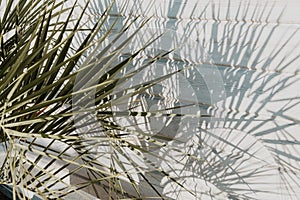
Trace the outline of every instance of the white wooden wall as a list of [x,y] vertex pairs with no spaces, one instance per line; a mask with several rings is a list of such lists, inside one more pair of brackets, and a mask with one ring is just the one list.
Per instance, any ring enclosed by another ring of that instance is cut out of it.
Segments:
[[[300,67],[300,0],[257,0],[253,1],[233,0],[161,0],[145,1],[129,0],[129,5],[121,12],[124,19],[119,21],[120,25],[129,17],[140,15],[144,18],[152,17],[140,34],[140,41],[133,42],[133,46],[151,36],[153,32],[169,31],[169,35],[160,40],[155,48],[162,50],[168,50],[181,44],[182,48],[177,49],[175,57],[198,65],[195,69],[198,75],[198,79],[194,79],[187,76],[184,88],[172,86],[183,103],[192,100],[187,96],[191,95],[193,102],[208,104],[209,108],[198,108],[203,112],[215,114],[215,118],[203,130],[207,144],[223,151],[224,158],[232,153],[239,154],[246,159],[241,165],[234,163],[232,167],[241,173],[245,170],[256,171],[257,177],[246,177],[245,181],[254,189],[267,191],[250,194],[248,196],[260,199],[300,199],[300,175],[299,171],[300,167],[300,77],[299,73]],[[207,188],[204,183],[194,177],[193,181],[188,179],[189,184],[201,192],[213,188],[217,191],[221,190],[212,178]],[[110,1],[100,0],[93,2],[92,7],[101,9],[105,3]],[[119,12],[124,2],[120,0],[110,14],[115,14]],[[256,158],[247,159],[243,150],[253,153]],[[240,149],[225,144],[220,138],[225,138]],[[244,188],[241,183],[231,183],[232,188]],[[229,198],[225,191],[215,199]],[[171,188],[164,184],[163,188],[166,192]],[[227,174],[224,170],[218,175]],[[181,200],[186,194],[180,194]],[[196,133],[196,129],[191,129],[191,132]],[[191,136],[191,141],[196,139]],[[96,8],[93,13],[97,14]]]

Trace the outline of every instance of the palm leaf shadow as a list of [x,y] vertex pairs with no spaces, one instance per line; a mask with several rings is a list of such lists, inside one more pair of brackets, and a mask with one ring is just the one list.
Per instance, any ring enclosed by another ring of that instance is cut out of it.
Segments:
[[[279,48],[272,50],[268,56],[262,57],[264,52],[269,48],[270,41],[275,37],[276,30],[280,28],[280,12],[276,21],[269,31],[269,18],[273,13],[272,5],[270,10],[267,4],[263,6],[257,5],[253,11],[251,19],[245,18],[250,15],[250,4],[243,6],[241,1],[234,17],[230,8],[231,1],[228,1],[228,8],[226,12],[227,21],[222,21],[220,7],[214,4],[205,6],[201,13],[197,18],[190,21],[186,26],[184,37],[192,37],[192,32],[201,28],[205,34],[206,30],[212,39],[199,42],[197,48],[207,47],[207,51],[212,57],[212,61],[203,58],[201,67],[216,66],[221,73],[224,81],[227,99],[222,102],[212,102],[205,86],[199,87],[196,82],[191,84],[195,91],[203,91],[197,98],[198,102],[194,103],[203,112],[210,115],[221,113],[222,118],[200,119],[199,124],[200,128],[198,132],[192,135],[197,138],[186,146],[186,153],[193,156],[186,156],[188,161],[180,167],[182,171],[186,170],[192,173],[188,176],[176,174],[178,180],[195,177],[199,178],[216,187],[230,199],[254,199],[260,195],[280,195],[268,189],[254,189],[250,180],[255,177],[271,175],[267,168],[258,169],[254,168],[248,168],[243,164],[252,160],[265,163],[251,149],[254,145],[266,149],[275,161],[273,168],[277,170],[282,182],[278,186],[292,199],[297,197],[297,172],[299,168],[285,159],[298,160],[298,156],[286,152],[290,150],[276,150],[281,143],[290,143],[289,148],[296,152],[297,139],[292,136],[288,129],[299,125],[298,121],[290,118],[287,113],[300,102],[295,97],[291,103],[288,98],[285,105],[275,111],[268,111],[268,106],[279,93],[297,82],[292,80],[297,74],[289,71],[289,66],[297,62],[297,58],[289,58],[284,52],[284,47],[290,44],[297,35],[298,31],[293,32],[288,38],[282,38]],[[186,8],[184,2],[174,2],[173,6],[170,1],[167,18],[153,20],[153,24],[163,24],[164,28],[179,29],[181,25],[177,20],[182,21],[182,14]],[[162,193],[163,187],[158,184],[163,180],[164,176],[156,176],[151,172],[140,179],[147,182],[146,188],[151,187],[157,193]],[[193,62],[186,56],[179,55],[177,65],[183,67]],[[285,55],[277,66],[272,68],[272,60],[283,54]],[[254,141],[249,147],[240,147],[241,143],[251,137]],[[164,155],[172,161],[180,163],[179,157],[172,157],[166,149]],[[232,141],[231,135],[237,135],[237,130],[243,133],[237,141]],[[206,10],[211,6],[212,12],[212,19],[205,16]],[[174,119],[168,126],[172,128],[180,123]],[[221,140],[220,132],[209,131],[220,128],[225,140]],[[191,82],[195,80],[204,82],[199,73]],[[281,124],[277,123],[278,118],[283,118],[289,120]],[[195,192],[211,195],[220,195],[209,192],[196,191]],[[287,182],[291,179],[295,180],[296,186],[292,186]],[[143,14],[148,13],[137,5],[138,11]],[[159,165],[161,161],[155,157],[151,160]],[[162,132],[177,132],[166,127]],[[169,167],[169,173],[176,171],[173,166]],[[264,126],[267,122],[273,124],[272,128]],[[262,97],[263,92],[269,92],[268,97]],[[266,35],[266,40],[261,44],[262,37]],[[216,41],[221,32],[221,42]],[[147,104],[154,104],[160,100],[156,100]],[[134,121],[137,129],[138,129],[138,122]],[[261,86],[256,85],[261,80]],[[243,184],[245,188],[238,188]],[[182,5],[182,10],[177,9]],[[251,24],[247,25],[250,19]],[[235,38],[239,38],[237,43]],[[168,181],[163,184],[168,185]],[[198,165],[194,166],[195,161]],[[287,145],[283,145],[285,149]]]

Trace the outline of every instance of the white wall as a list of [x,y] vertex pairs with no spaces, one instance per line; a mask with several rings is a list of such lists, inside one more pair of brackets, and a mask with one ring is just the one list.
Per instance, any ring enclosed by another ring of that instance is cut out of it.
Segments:
[[[177,173],[191,177],[185,179],[187,184],[198,192],[202,199],[206,198],[205,193],[215,194],[214,199],[221,199],[230,198],[230,190],[236,188],[237,194],[242,194],[259,199],[299,199],[300,169],[300,98],[300,74],[300,32],[300,0],[257,0],[253,1],[233,0],[221,0],[217,1],[209,0],[129,0],[129,4],[122,12],[122,17],[114,29],[118,29],[125,21],[129,17],[140,15],[145,19],[151,17],[150,21],[146,25],[138,34],[138,39],[132,42],[131,47],[135,48],[148,39],[156,32],[168,32],[151,47],[160,50],[167,50],[180,46],[172,55],[178,62],[160,63],[134,79],[135,82],[142,81],[163,68],[165,73],[171,72],[182,61],[181,67],[190,64],[196,64],[195,68],[181,76],[173,77],[171,82],[163,83],[168,86],[163,92],[166,97],[176,98],[181,104],[192,103],[203,103],[194,110],[180,110],[184,112],[194,114],[198,112],[214,114],[213,118],[205,121],[181,120],[181,126],[175,131],[177,139],[184,139],[185,144],[176,146],[183,149],[202,142],[206,144],[203,149],[193,151],[194,155],[200,158],[207,158],[206,163],[199,165],[192,163],[187,167],[188,160],[184,159],[179,162],[180,155],[172,152],[166,156],[166,160],[178,169]],[[164,179],[160,181],[162,191],[174,193],[169,195],[178,195],[176,199],[194,199],[174,185],[170,184]],[[110,0],[91,1],[91,12],[99,16],[104,7]],[[112,9],[111,14],[118,13],[125,1],[117,0],[117,5]],[[168,169],[167,162],[157,161],[164,169]],[[247,187],[235,173],[239,173],[248,185]],[[207,172],[213,173],[210,178],[204,176]],[[212,151],[219,151],[220,158]],[[249,187],[257,192],[249,192]],[[199,131],[199,122],[203,129]],[[191,125],[190,129],[185,129],[187,125]]]
[[[233,164],[237,170],[251,170],[250,167],[256,166],[258,178],[245,177],[245,181],[249,181],[252,189],[263,189],[272,193],[260,192],[249,194],[250,197],[255,197],[259,199],[300,199],[299,179],[300,153],[299,143],[300,139],[300,106],[299,91],[300,78],[299,74],[300,66],[300,11],[300,1],[294,0],[279,0],[275,1],[261,0],[253,1],[231,0],[210,1],[192,0],[188,1],[176,0],[134,1],[130,0],[131,5],[124,12],[124,17],[128,17],[133,9],[134,16],[140,14],[145,18],[152,17],[141,35],[145,37],[150,30],[172,30],[171,35],[162,40],[159,49],[166,49],[184,43],[183,48],[176,51],[180,58],[199,64],[195,70],[204,77],[197,79],[187,79],[192,87],[187,92],[196,92],[195,100],[202,103],[209,103],[210,107],[219,118],[205,130],[207,136],[206,141],[217,148],[228,151],[223,157],[238,150],[226,146],[218,137],[223,137],[240,147],[240,151],[250,148],[250,151],[256,152],[259,158],[251,161],[245,159],[246,163],[243,167]],[[207,90],[207,84],[213,84],[213,92],[226,92],[219,97],[213,97]],[[207,73],[211,68],[216,69],[219,74],[215,76]],[[184,102],[189,100],[183,94],[180,101]],[[231,188],[243,186],[232,182]],[[245,140],[250,142],[247,144],[240,144]],[[211,181],[212,184],[217,183],[216,179]],[[257,147],[261,153],[254,151]],[[199,82],[204,80],[204,86]],[[184,91],[179,91],[178,96]],[[118,7],[122,5],[121,0]],[[211,131],[211,136],[207,133]],[[280,192],[275,194],[275,190]]]

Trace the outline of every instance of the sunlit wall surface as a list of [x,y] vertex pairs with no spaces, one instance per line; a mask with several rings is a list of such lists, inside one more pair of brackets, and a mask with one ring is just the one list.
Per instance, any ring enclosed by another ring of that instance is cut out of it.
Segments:
[[[190,1],[178,0],[140,1],[130,0],[126,8],[121,0],[110,12],[112,21],[117,13],[121,11],[122,15],[118,23],[123,23],[128,18],[140,15],[143,19],[150,17],[149,21],[138,34],[139,38],[131,44],[135,47],[151,38],[154,33],[165,33],[147,53],[173,51],[169,58],[156,64],[153,68],[136,77],[134,81],[144,81],[161,74],[171,74],[172,70],[192,65],[196,66],[160,84],[152,89],[153,93],[164,98],[144,102],[148,109],[152,106],[169,106],[195,104],[193,109],[182,109],[177,112],[209,114],[213,116],[200,121],[192,118],[168,123],[153,120],[147,124],[175,139],[184,140],[184,144],[169,141],[175,146],[189,149],[189,153],[199,157],[201,161],[197,162],[177,158],[174,152],[159,152],[167,158],[165,162],[156,160],[157,164],[168,166],[168,162],[178,166],[178,173],[185,177],[181,181],[186,184],[203,199],[226,199],[252,198],[261,199],[300,199],[299,188],[300,130],[299,121],[300,108],[299,89],[300,49],[299,45],[300,39],[299,27],[300,13],[298,12],[299,2],[295,0],[283,1],[244,1],[238,0],[206,1],[194,0]],[[177,199],[192,198],[179,187],[162,179],[157,181],[159,186],[167,196]],[[91,4],[93,8],[98,8],[110,1],[101,1]],[[97,9],[90,9],[95,15],[99,14]]]

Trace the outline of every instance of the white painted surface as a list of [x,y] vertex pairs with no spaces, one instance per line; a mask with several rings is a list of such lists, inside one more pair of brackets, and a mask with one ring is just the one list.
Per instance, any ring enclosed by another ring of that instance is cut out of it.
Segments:
[[[253,1],[231,0],[210,1],[191,0],[187,1],[179,0],[132,1],[123,14],[124,17],[129,17],[132,10],[134,15],[141,15],[146,18],[152,17],[139,37],[142,42],[150,30],[172,30],[174,37],[160,40],[159,49],[167,50],[171,47],[184,41],[184,47],[176,51],[178,57],[193,63],[199,63],[196,69],[203,77],[196,79],[187,76],[188,83],[182,91],[175,92],[182,102],[187,102],[191,99],[182,94],[195,93],[196,101],[210,104],[211,110],[219,117],[214,124],[208,122],[208,130],[213,134],[207,136],[205,140],[217,149],[224,151],[224,159],[231,153],[243,154],[242,150],[248,150],[256,153],[259,159],[267,162],[261,163],[247,158],[239,167],[244,170],[262,170],[252,177],[245,177],[252,189],[260,189],[265,191],[250,193],[249,197],[260,199],[300,199],[299,185],[300,150],[299,144],[300,118],[300,77],[298,73],[300,69],[300,14],[299,10],[300,1],[294,0],[279,0],[275,1],[265,0]],[[216,180],[208,181],[212,186],[205,190],[202,182],[195,179],[188,183],[195,188],[198,182],[199,193],[215,188],[216,193],[223,185],[214,185]],[[222,146],[221,138],[226,138],[241,148],[241,150],[233,149],[227,144]],[[165,186],[165,192],[174,191],[174,195],[178,195],[182,198],[193,199],[184,193],[178,194],[174,188]],[[226,96],[212,99],[214,92],[225,90]],[[207,73],[211,67],[218,69],[220,77]],[[176,165],[176,154],[169,154],[170,162]],[[216,85],[211,92],[206,88],[210,81]],[[234,188],[245,187],[229,181],[230,187]],[[187,135],[197,134],[196,128],[190,128]],[[219,174],[220,178],[230,170],[228,166]],[[224,199],[224,196],[215,196],[214,199]],[[204,157],[206,151],[213,151],[208,148],[202,152]],[[236,193],[244,194],[248,191],[242,190]],[[177,169],[184,169],[178,162]],[[186,137],[177,133],[178,138]],[[119,1],[119,8],[124,1]],[[196,170],[197,165],[190,170]],[[225,194],[228,199],[230,194]],[[173,66],[168,62],[167,66]],[[203,112],[206,108],[200,108]],[[187,126],[192,122],[186,122]],[[209,165],[203,166],[209,169]],[[250,143],[241,144],[246,141]],[[190,141],[194,140],[191,136]]]

